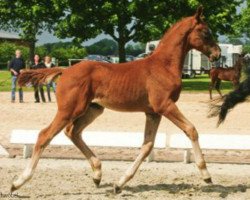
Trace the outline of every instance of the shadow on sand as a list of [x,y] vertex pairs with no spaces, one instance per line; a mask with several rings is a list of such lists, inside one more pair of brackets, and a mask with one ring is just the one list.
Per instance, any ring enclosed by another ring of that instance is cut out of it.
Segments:
[[163,190],[173,194],[180,193],[186,191],[190,191],[190,193],[200,192],[211,193],[218,193],[220,197],[225,198],[230,194],[240,192],[246,192],[246,190],[250,188],[250,185],[235,185],[229,186],[215,185],[211,185],[201,186],[190,184],[180,183],[182,184],[166,184],[146,185],[139,185],[134,187],[130,187],[128,186],[123,189],[134,193],[140,193],[146,191],[153,191],[151,190],[159,191]]
[[[234,185],[230,186],[214,185],[210,185],[202,186],[191,184],[179,183],[181,184],[166,184],[144,185],[138,185],[134,187],[131,187],[127,186],[122,190],[124,191],[121,195],[124,197],[132,197],[137,193],[139,193],[151,191],[166,191],[170,193],[171,194],[179,194],[177,193],[183,194],[185,193],[190,195],[191,196],[195,193],[199,192],[208,193],[218,193],[218,195],[222,198],[226,198],[228,195],[239,192],[246,192],[246,190],[250,188],[250,185]],[[90,192],[86,192],[83,194],[92,195],[104,195],[107,197],[111,197],[115,198],[116,195],[113,193],[113,189],[112,188],[113,184],[111,183],[106,183],[102,185],[101,184],[99,188],[107,188],[106,191],[99,191],[99,193],[97,188],[97,190],[94,194]],[[75,196],[81,195],[84,193],[82,192],[76,192],[74,193],[70,192],[66,192],[61,195],[66,196],[72,196],[77,195]],[[43,197],[43,198],[47,197],[54,196],[54,192],[53,194],[40,195],[36,197]],[[18,198],[22,199],[29,198],[29,196],[25,196],[17,195]],[[126,193],[126,191],[128,192],[130,193]]]

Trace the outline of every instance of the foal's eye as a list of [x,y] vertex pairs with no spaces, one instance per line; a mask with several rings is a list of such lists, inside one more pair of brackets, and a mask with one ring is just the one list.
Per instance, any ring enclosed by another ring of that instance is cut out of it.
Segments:
[[204,39],[209,39],[213,36],[212,35],[210,30],[206,30],[202,32],[202,35]]

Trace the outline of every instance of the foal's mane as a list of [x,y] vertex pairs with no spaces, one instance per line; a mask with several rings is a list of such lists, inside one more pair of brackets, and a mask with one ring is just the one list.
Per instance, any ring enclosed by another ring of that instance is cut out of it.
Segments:
[[[186,17],[180,20],[173,25],[166,31],[161,39],[159,44],[155,50],[154,50],[153,54],[159,50],[163,45],[164,44],[168,41],[169,37],[171,36],[174,31],[174,33],[178,33],[178,31],[182,35],[180,36],[184,36],[186,31],[188,30],[186,28],[187,26],[191,28],[192,26],[191,19],[194,17],[190,16],[192,17]],[[181,31],[179,31],[180,30],[181,28]]]

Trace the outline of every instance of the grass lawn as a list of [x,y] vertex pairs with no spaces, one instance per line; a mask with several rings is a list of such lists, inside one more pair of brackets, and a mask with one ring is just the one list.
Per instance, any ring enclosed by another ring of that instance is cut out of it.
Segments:
[[[11,75],[9,71],[4,71],[0,70],[0,92],[5,91],[11,91]],[[28,87],[24,88],[23,87],[24,91],[33,91],[33,88],[26,88]]]
[[[191,78],[182,79],[183,84],[182,89],[183,87],[183,91],[198,92],[207,92],[209,87],[210,81],[210,77],[209,79],[208,74],[203,74],[205,75],[198,75],[194,78],[190,79]],[[232,83],[227,81],[222,81],[221,85],[220,89],[221,88],[222,93],[227,93],[233,89]],[[217,91],[212,91],[215,93],[217,93]]]
[[[200,75],[192,79],[186,78],[188,79],[183,79],[183,91],[196,92],[208,92],[208,88],[209,86],[210,80],[207,74],[203,75]],[[11,76],[9,71],[0,71],[0,91],[10,91],[11,89]],[[226,93],[233,89],[232,86],[233,85],[229,82],[222,82],[221,86],[222,90],[222,93]],[[31,91],[34,89],[30,88],[24,88],[25,91]]]
[[9,71],[0,71],[0,91],[10,91],[11,89],[11,76]]

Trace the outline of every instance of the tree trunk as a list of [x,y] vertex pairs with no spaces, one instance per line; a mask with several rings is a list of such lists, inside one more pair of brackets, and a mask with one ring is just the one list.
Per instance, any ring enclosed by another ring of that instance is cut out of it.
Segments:
[[126,56],[125,45],[127,41],[126,42],[125,28],[126,24],[125,23],[124,16],[120,15],[120,17],[118,14],[118,27],[117,32],[118,30],[118,36],[117,40],[118,42],[119,58],[119,62],[121,63],[126,62]]
[[121,63],[126,62],[126,58],[125,43],[126,45],[125,39],[120,36],[118,43],[119,55],[119,62]]
[[35,50],[35,41],[30,41],[29,46],[29,61],[33,62],[32,61],[34,60]]

